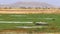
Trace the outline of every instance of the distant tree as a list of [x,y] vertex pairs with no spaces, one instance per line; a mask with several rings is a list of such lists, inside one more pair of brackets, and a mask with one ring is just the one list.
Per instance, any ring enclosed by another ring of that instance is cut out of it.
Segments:
[[28,9],[33,9],[30,7],[28,7]]
[[19,7],[25,9],[27,8],[25,7]]
[[7,9],[7,7],[4,7],[4,9]]
[[11,7],[8,8],[11,9]]

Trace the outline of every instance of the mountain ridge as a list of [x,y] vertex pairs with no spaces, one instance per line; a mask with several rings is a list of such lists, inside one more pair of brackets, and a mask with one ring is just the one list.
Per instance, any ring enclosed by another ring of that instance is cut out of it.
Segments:
[[0,3],[0,7],[4,7],[2,8],[6,7],[17,8],[26,7],[27,8],[31,7],[32,8],[57,8],[57,7],[44,2],[17,2],[12,4],[8,5],[10,4],[6,5],[1,5]]

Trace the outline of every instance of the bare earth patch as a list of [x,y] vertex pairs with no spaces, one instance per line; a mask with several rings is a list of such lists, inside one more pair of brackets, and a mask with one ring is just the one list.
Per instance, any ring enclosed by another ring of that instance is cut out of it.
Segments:
[[23,29],[19,30],[4,30],[0,32],[0,34],[60,34],[60,33],[55,32],[57,33],[49,33],[37,32],[33,32],[35,31],[29,32],[28,30],[24,30]]

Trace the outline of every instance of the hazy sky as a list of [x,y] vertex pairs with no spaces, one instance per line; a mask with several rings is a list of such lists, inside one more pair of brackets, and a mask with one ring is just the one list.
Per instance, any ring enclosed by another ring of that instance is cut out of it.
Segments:
[[46,3],[58,6],[60,6],[60,0],[0,0],[0,4],[9,4],[17,2],[23,2],[21,1],[26,2],[46,2]]

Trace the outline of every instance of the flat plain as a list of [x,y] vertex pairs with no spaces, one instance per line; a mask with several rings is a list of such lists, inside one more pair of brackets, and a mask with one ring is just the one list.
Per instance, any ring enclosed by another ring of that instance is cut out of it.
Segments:
[[[16,29],[14,30],[19,29],[21,28],[16,28],[16,26],[32,26],[30,27],[35,26],[36,26],[35,23],[38,22],[45,22],[49,24],[47,27],[39,28],[34,29],[32,28],[27,30],[35,31],[34,30],[38,32],[60,32],[60,23],[59,25],[60,21],[60,10],[58,9],[0,9],[0,30],[9,29]],[[33,22],[31,23],[25,23],[27,22]],[[23,29],[24,29],[24,28],[23,27]]]

